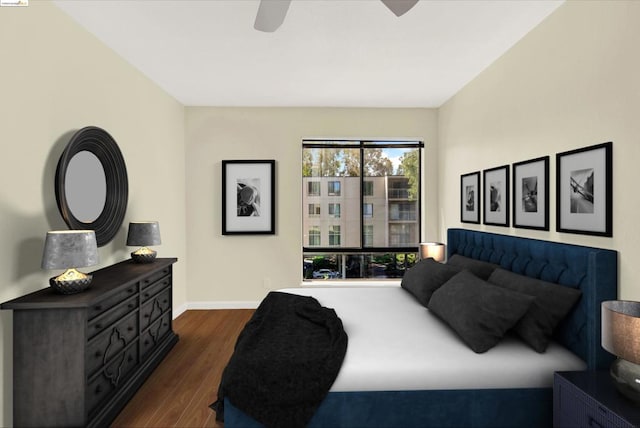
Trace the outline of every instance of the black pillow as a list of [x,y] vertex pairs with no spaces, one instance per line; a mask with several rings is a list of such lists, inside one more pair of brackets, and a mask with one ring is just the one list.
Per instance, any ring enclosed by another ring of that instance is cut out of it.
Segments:
[[465,269],[469,270],[471,272],[477,277],[484,280],[487,280],[493,271],[499,267],[498,265],[491,263],[470,258],[458,254],[454,254],[447,262],[448,265],[454,266]]
[[515,291],[535,297],[534,302],[521,320],[515,325],[513,330],[528,344],[539,353],[545,352],[554,330],[560,321],[564,318],[579,299],[582,293],[580,290],[524,276],[502,269],[496,269],[490,277],[489,282],[503,288]]
[[462,269],[437,262],[432,258],[427,258],[420,261],[405,272],[401,282],[401,286],[415,297],[423,306],[427,307],[433,292]]
[[430,310],[452,327],[467,345],[476,353],[483,353],[495,346],[509,329],[527,312],[534,298],[529,296],[492,285],[478,278],[468,271],[462,271],[453,277],[434,292],[428,306]]

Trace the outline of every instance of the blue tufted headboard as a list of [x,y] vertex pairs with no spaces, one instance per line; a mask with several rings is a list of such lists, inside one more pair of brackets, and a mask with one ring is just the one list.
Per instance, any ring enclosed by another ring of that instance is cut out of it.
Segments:
[[519,274],[579,289],[583,292],[581,298],[568,316],[557,328],[555,339],[564,345],[586,362],[589,369],[601,369],[608,368],[614,357],[601,347],[601,301],[617,299],[617,251],[497,234],[456,228],[448,230],[447,251],[449,257],[456,254],[497,264],[503,268]]

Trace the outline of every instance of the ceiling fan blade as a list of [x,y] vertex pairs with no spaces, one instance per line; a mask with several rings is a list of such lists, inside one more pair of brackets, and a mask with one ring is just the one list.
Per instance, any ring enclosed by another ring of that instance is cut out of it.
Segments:
[[401,16],[411,9],[419,0],[381,0],[383,4],[397,16]]
[[259,6],[254,25],[254,29],[265,32],[273,32],[279,28],[283,22],[291,2],[291,0],[261,0]]

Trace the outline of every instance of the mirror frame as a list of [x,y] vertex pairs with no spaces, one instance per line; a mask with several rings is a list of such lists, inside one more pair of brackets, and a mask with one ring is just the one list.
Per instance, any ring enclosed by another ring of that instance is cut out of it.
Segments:
[[[120,228],[125,216],[128,199],[128,179],[126,167],[121,151],[112,136],[103,129],[93,126],[89,126],[81,129],[72,136],[61,156],[57,166],[55,180],[55,191],[58,208],[65,222],[69,228],[74,230],[91,229],[95,231],[98,246],[103,246],[112,240]],[[106,182],[106,197],[104,206],[99,216],[92,222],[83,222],[76,218],[69,208],[66,192],[66,176],[68,167],[71,160],[77,153],[87,150],[98,158],[104,170]]]

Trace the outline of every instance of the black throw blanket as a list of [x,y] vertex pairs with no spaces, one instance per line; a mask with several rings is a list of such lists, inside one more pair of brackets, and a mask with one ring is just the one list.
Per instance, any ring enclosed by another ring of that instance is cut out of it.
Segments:
[[348,340],[341,321],[333,309],[322,307],[315,298],[279,292],[269,292],[239,336],[232,356],[223,373],[218,392],[218,400],[210,406],[217,412],[217,420],[223,420],[224,410],[224,397],[228,398],[235,406],[267,427],[305,427],[325,397],[338,374],[346,352]]

